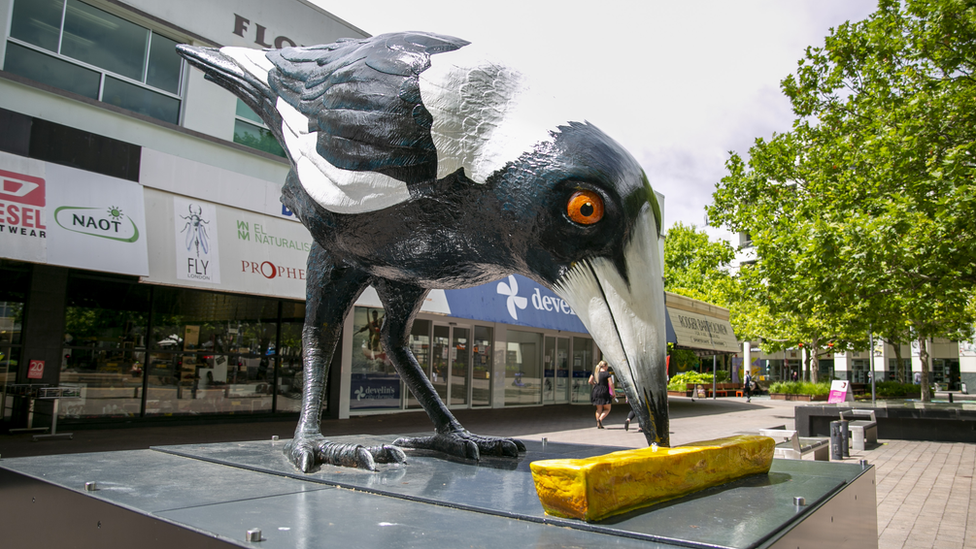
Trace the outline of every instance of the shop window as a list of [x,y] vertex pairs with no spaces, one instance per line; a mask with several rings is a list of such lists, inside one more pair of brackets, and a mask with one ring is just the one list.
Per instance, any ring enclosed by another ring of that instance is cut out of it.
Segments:
[[128,280],[77,275],[71,275],[68,280],[66,299],[64,338],[60,380],[62,386],[78,388],[79,397],[63,399],[60,405],[60,417],[75,418],[116,417],[131,417],[140,415],[145,360],[150,298],[150,288]]
[[14,408],[14,398],[8,395],[8,385],[18,383],[17,376],[20,363],[21,347],[21,336],[23,321],[24,305],[29,287],[30,270],[25,264],[0,259],[0,277],[4,282],[0,287],[0,422],[9,421]]
[[[423,320],[417,319],[414,322],[409,338],[409,346],[425,374],[430,378],[432,357],[431,336],[432,322],[428,320]],[[407,393],[406,408],[420,408],[421,406],[419,402],[409,389],[405,389]]]
[[900,366],[897,358],[889,358],[887,368],[887,380],[896,381],[903,383],[911,383],[913,379],[911,373],[911,358],[902,358]]
[[175,124],[179,122],[181,78],[184,63],[175,50],[177,42],[146,28],[77,0],[17,0],[13,7],[10,33],[3,70],[55,87]]
[[853,383],[868,383],[868,374],[870,371],[870,367],[869,360],[865,359],[853,359],[851,365],[851,370],[849,373],[849,380]]
[[401,404],[401,385],[400,378],[388,357],[380,339],[380,330],[384,315],[383,309],[363,307],[355,307],[353,321],[354,330],[353,339],[351,380],[350,389],[350,410],[399,408]]
[[156,288],[153,318],[153,345],[148,370],[147,415],[164,415],[271,412],[274,399],[274,370],[276,358],[275,346],[278,318],[278,301],[264,298],[171,288]]
[[242,101],[238,98],[237,103],[234,135],[233,141],[237,143],[282,157],[287,156],[277,140],[258,115]]
[[303,385],[302,333],[304,325],[305,303],[284,302],[283,307],[279,345],[276,353],[280,362],[278,378],[276,408],[276,412],[299,412],[301,408]]
[[472,386],[472,406],[491,406],[491,382],[493,338],[493,328],[484,326],[475,326],[474,330],[473,353]]
[[508,338],[506,350],[505,391],[505,405],[538,404],[542,403],[542,388],[543,368],[542,364],[543,336],[539,333],[510,330],[507,333]]
[[573,342],[572,355],[573,359],[572,386],[571,403],[584,403],[589,404],[590,400],[590,387],[588,380],[598,361],[595,351],[592,339],[586,338],[574,337]]

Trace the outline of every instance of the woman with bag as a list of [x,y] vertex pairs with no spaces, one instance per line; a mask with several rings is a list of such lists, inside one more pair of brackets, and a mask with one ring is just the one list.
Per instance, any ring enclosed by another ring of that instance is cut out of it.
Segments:
[[591,404],[596,405],[596,411],[595,415],[598,429],[605,429],[601,421],[610,413],[613,396],[612,389],[612,377],[609,371],[608,364],[604,361],[600,361],[588,381],[592,387],[591,394]]

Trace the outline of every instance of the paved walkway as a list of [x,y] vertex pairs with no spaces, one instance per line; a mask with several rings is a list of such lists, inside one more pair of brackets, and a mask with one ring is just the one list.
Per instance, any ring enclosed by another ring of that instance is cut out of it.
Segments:
[[[973,478],[976,474],[976,444],[881,440],[880,445],[864,452],[852,452],[850,460],[866,459],[877,468],[879,549],[959,548],[976,549],[976,504],[970,504],[974,497]],[[0,435],[0,459],[36,455],[136,449],[159,445],[265,439],[275,435],[289,439],[296,423],[285,421],[121,428],[74,431],[74,439],[32,442],[29,434]],[[592,406],[557,406],[488,410],[460,410],[455,415],[472,432],[572,443],[590,443],[637,448],[647,445],[641,433],[623,428],[626,406],[615,406],[603,430],[596,429]],[[793,403],[769,400],[755,397],[750,404],[741,398],[698,400],[677,397],[670,400],[671,438],[674,445],[721,437],[740,431],[777,426],[793,427]],[[322,431],[328,435],[357,434],[401,434],[431,431],[431,425],[423,412],[360,416],[345,420],[324,420]]]

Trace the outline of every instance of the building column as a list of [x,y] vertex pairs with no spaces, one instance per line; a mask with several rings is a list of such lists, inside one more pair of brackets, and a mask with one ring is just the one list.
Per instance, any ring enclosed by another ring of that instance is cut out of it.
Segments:
[[495,323],[493,332],[494,338],[493,346],[494,350],[492,361],[491,379],[492,389],[492,408],[503,408],[505,405],[505,381],[507,349],[507,327],[503,324]]
[[743,344],[743,381],[746,375],[750,375],[751,371],[751,341],[744,341]]
[[[60,379],[60,373],[63,355],[63,343],[65,327],[65,310],[68,269],[49,265],[35,264],[32,270],[30,286],[23,323],[23,348],[17,376],[17,383],[31,383],[58,386]],[[34,427],[50,425],[53,405],[51,400],[38,400],[35,405]],[[44,361],[43,374],[40,379],[29,379],[28,372],[31,361]],[[19,411],[15,410],[14,423],[26,425],[26,403]]]

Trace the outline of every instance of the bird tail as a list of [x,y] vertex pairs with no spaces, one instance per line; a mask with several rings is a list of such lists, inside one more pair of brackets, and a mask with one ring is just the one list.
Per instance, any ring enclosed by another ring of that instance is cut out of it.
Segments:
[[181,44],[176,46],[177,52],[192,65],[202,70],[205,74],[205,78],[214,82],[235,94],[259,116],[281,142],[281,121],[280,116],[275,107],[277,96],[267,83],[267,74],[272,65],[266,59],[262,62],[264,52],[260,50],[251,50],[243,48],[218,48],[200,47]]

